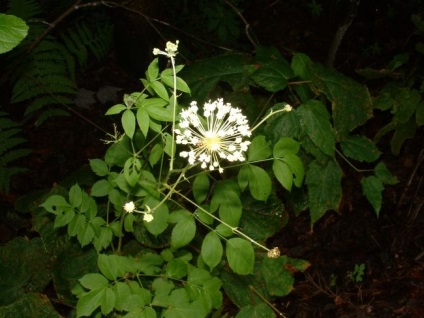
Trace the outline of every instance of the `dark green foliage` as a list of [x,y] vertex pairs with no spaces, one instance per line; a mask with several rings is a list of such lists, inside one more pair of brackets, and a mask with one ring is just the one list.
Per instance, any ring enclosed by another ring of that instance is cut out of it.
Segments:
[[87,19],[76,22],[68,21],[70,26],[62,30],[58,36],[53,36],[53,31],[41,38],[39,37],[47,30],[45,26],[30,19],[43,13],[41,6],[35,0],[11,0],[9,3],[10,13],[26,19],[30,27],[30,32],[27,38],[14,54],[9,55],[10,64],[14,66],[13,75],[13,87],[11,104],[23,103],[27,104],[24,116],[37,115],[36,125],[40,125],[48,118],[67,114],[64,108],[72,107],[78,88],[76,84],[76,71],[87,67],[89,61],[92,56],[99,60],[103,60],[111,48],[113,27],[109,20],[100,15],[91,20]]
[[14,162],[26,156],[30,153],[30,150],[20,147],[27,141],[21,136],[21,130],[20,125],[9,118],[8,114],[4,112],[0,112],[0,191],[8,192],[9,190],[10,180],[13,175],[26,171],[26,168],[15,166]]

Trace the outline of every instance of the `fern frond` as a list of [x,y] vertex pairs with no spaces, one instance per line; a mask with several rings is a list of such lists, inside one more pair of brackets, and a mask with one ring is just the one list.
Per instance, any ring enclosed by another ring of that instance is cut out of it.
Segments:
[[1,116],[5,116],[3,115],[7,113],[1,112],[0,113],[0,133],[5,130],[10,128],[18,126],[18,124],[9,118],[1,118]]
[[25,111],[24,116],[27,116],[47,106],[52,106],[60,104],[64,104],[67,105],[75,103],[72,99],[66,96],[56,95],[53,99],[51,95],[46,95],[36,99],[27,107]]
[[27,141],[27,140],[20,136],[21,130],[20,125],[9,118],[7,113],[3,112],[0,112],[0,124],[6,122],[7,126],[0,125],[0,191],[9,191],[10,177],[25,170],[25,168],[12,166],[13,162],[26,156],[31,152],[30,150],[18,147]]
[[0,166],[7,166],[11,163],[17,160],[27,156],[31,153],[31,150],[27,149],[15,149],[17,150],[12,150],[0,156]]
[[35,121],[35,126],[39,126],[44,123],[44,122],[50,118],[54,117],[63,116],[69,116],[70,114],[66,111],[62,109],[56,108],[52,109],[48,109],[42,112],[38,117],[36,123]]
[[16,126],[10,128],[13,128],[11,129],[7,129],[1,128],[0,133],[1,138],[0,140],[0,144],[2,144],[5,140],[14,136],[21,132],[21,130],[19,126],[15,122]]
[[1,167],[0,165],[0,191],[4,191],[8,193],[10,189],[10,181],[12,176],[21,173],[28,171],[29,169],[21,167]]
[[[2,156],[9,150],[17,146],[26,142],[26,139],[19,137],[10,138],[6,138],[5,134],[1,134],[1,138],[5,138],[0,144],[0,156],[1,156]],[[2,157],[0,157],[0,161],[1,163]]]
[[14,15],[23,19],[23,21],[41,14],[43,11],[38,1],[32,0],[9,0],[9,10],[6,12],[9,14]]

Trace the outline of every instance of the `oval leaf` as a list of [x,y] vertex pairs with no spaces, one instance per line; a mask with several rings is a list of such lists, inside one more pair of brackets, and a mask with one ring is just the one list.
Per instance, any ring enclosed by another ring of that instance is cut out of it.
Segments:
[[236,274],[243,275],[253,274],[254,262],[254,250],[252,244],[246,240],[239,238],[232,238],[227,241],[226,248],[226,254],[230,267]]

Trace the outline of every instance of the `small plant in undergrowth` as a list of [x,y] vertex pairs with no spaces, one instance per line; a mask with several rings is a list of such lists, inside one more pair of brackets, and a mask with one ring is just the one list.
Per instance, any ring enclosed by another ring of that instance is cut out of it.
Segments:
[[350,279],[349,280],[355,283],[360,283],[364,280],[363,279],[365,268],[365,264],[363,263],[359,264],[355,264],[353,271],[349,271],[346,276]]
[[154,49],[154,55],[163,55],[170,59],[171,67],[161,71],[156,57],[148,67],[145,78],[141,79],[143,90],[125,96],[123,102],[110,108],[106,115],[120,115],[123,132],[117,126],[106,142],[111,143],[103,159],[91,159],[90,167],[99,178],[86,192],[78,183],[72,186],[67,194],[52,194],[41,206],[54,215],[54,228],[65,228],[69,237],[77,239],[80,245],[86,249],[95,249],[97,270],[84,273],[73,286],[72,293],[77,296],[76,316],[153,317],[204,317],[215,311],[223,311],[223,292],[240,307],[239,317],[250,317],[259,312],[265,316],[282,315],[271,303],[273,297],[286,295],[292,290],[294,281],[293,273],[307,269],[309,263],[281,255],[278,246],[266,246],[265,241],[279,230],[283,223],[279,215],[283,207],[275,194],[276,185],[281,184],[284,188],[301,187],[304,179],[303,163],[298,155],[300,144],[291,137],[282,137],[272,145],[265,136],[257,133],[259,126],[277,113],[284,116],[293,110],[289,105],[271,111],[253,127],[241,109],[221,98],[200,103],[194,100],[188,105],[179,105],[178,94],[191,94],[190,88],[178,74],[184,66],[175,64],[179,42],[167,43],[165,51]]

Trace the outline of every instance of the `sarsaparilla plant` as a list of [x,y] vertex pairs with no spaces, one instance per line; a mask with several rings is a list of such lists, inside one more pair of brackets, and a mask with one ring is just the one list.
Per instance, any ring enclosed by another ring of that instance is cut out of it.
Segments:
[[[305,261],[291,258],[281,254],[278,246],[266,246],[266,240],[285,225],[280,213],[285,207],[275,195],[277,185],[302,187],[305,169],[298,155],[300,143],[289,137],[282,137],[271,144],[264,135],[258,134],[258,127],[276,114],[286,116],[293,108],[287,104],[270,112],[252,128],[244,111],[221,98],[200,103],[194,100],[187,105],[179,105],[178,94],[191,94],[190,88],[178,74],[184,66],[175,64],[179,42],[167,42],[165,51],[154,49],[153,54],[169,57],[171,67],[160,71],[158,58],[153,59],[146,72],[146,78],[141,80],[144,90],[124,96],[123,102],[110,108],[106,115],[121,115],[122,135],[117,127],[106,142],[111,143],[103,159],[90,159],[91,170],[100,178],[86,191],[78,184],[73,185],[67,194],[52,194],[42,204],[43,209],[54,215],[54,229],[65,228],[70,239],[76,238],[85,251],[96,250],[96,268],[87,269],[70,287],[77,300],[75,310],[76,317],[205,317],[215,312],[223,312],[223,292],[241,309],[236,317],[251,317],[260,312],[262,316],[285,316],[272,303],[273,297],[287,295],[293,288],[294,272],[304,270],[310,265]],[[72,305],[72,296],[67,295],[67,302]]]

